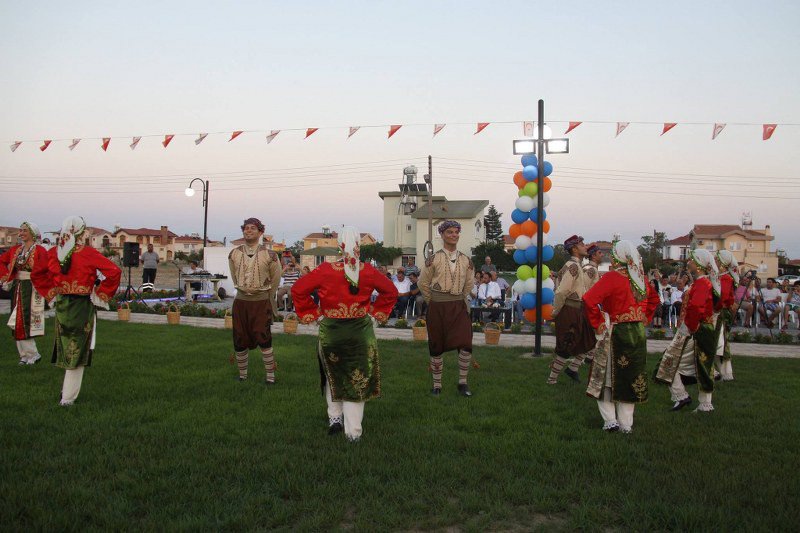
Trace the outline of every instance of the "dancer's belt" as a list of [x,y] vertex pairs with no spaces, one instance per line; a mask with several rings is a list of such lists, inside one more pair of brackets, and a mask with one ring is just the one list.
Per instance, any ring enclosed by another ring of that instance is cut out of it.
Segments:
[[31,276],[29,271],[17,271],[16,275],[16,279],[19,280],[30,280]]

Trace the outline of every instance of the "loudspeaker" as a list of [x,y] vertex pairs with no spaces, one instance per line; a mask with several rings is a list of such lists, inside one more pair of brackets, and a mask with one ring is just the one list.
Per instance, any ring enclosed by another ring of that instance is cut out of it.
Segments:
[[136,242],[125,242],[123,246],[123,266],[130,267],[139,267],[140,244]]

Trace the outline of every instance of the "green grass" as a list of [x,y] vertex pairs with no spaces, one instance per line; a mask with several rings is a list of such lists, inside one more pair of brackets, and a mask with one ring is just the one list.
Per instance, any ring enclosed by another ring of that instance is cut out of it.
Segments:
[[[721,385],[713,400],[717,410],[711,414],[669,413],[669,390],[651,384],[651,402],[637,408],[633,435],[603,434],[595,402],[584,395],[584,387],[565,382],[551,388],[544,384],[548,361],[521,359],[522,349],[480,348],[475,352],[481,368],[470,372],[473,399],[458,398],[455,389],[457,367],[454,353],[445,358],[445,387],[441,398],[431,397],[425,344],[397,341],[381,342],[383,398],[366,404],[363,439],[356,445],[326,434],[325,402],[319,393],[314,337],[275,335],[279,386],[266,389],[259,357],[252,351],[249,382],[236,383],[228,331],[186,327],[100,322],[94,365],[86,370],[82,392],[74,407],[57,406],[63,372],[45,363],[20,368],[9,332],[0,336],[0,524],[3,530],[169,530],[250,529],[465,530],[718,530],[777,531],[795,529],[800,522],[798,468],[800,385],[797,360],[735,359],[736,382]],[[38,344],[42,353],[50,353],[53,326],[48,320],[48,336]]]

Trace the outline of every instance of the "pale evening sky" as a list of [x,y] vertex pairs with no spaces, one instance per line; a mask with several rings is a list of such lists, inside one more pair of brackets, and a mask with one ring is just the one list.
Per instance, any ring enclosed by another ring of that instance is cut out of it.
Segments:
[[[608,239],[615,231],[635,241],[655,228],[677,238],[697,223],[735,224],[750,210],[756,229],[769,223],[776,238],[772,246],[799,258],[800,150],[800,4],[793,2],[280,2],[16,2],[0,1],[0,173],[0,226],[31,219],[45,229],[56,229],[65,215],[80,214],[93,226],[155,227],[165,224],[178,233],[203,232],[200,194],[188,199],[182,191],[192,177],[210,176],[209,237],[236,238],[243,217],[258,216],[277,239],[289,243],[325,225],[353,224],[382,238],[382,205],[377,191],[396,190],[405,164],[424,165],[427,154],[433,155],[435,192],[451,199],[488,199],[502,212],[506,231],[517,194],[511,179],[519,161],[511,152],[511,140],[522,135],[521,121],[536,119],[536,100],[546,100],[546,119],[560,135],[570,120],[587,122],[570,133],[571,154],[549,157],[555,168],[548,215],[553,243],[579,232],[589,240]],[[41,140],[83,138],[73,152],[63,139],[40,153]],[[761,123],[780,123],[770,141],[761,141]],[[264,131],[294,129],[267,145]],[[729,123],[716,140],[710,140],[713,122]],[[198,132],[228,132],[210,136],[197,147],[193,141]],[[176,137],[166,150],[159,144],[165,134],[190,134]],[[615,140],[616,120],[633,123]],[[389,141],[387,124],[407,124]],[[135,135],[147,135],[136,150],[127,148]],[[228,143],[232,130],[256,130]],[[364,128],[347,140],[347,126],[383,126]],[[100,137],[112,137],[108,153],[100,150]],[[450,124],[433,139],[432,123]],[[474,136],[476,122],[496,122]],[[680,123],[661,137],[662,122]],[[304,141],[306,127],[322,128]],[[25,141],[13,154],[8,144]]]

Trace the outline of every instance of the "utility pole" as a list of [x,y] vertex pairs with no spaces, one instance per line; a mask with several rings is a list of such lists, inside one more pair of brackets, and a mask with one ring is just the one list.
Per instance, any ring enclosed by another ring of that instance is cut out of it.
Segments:
[[425,182],[427,183],[428,192],[428,239],[423,248],[423,257],[426,262],[433,256],[434,250],[432,242],[432,217],[432,199],[433,195],[432,180],[432,158],[430,154],[428,157],[428,173],[424,175]]

